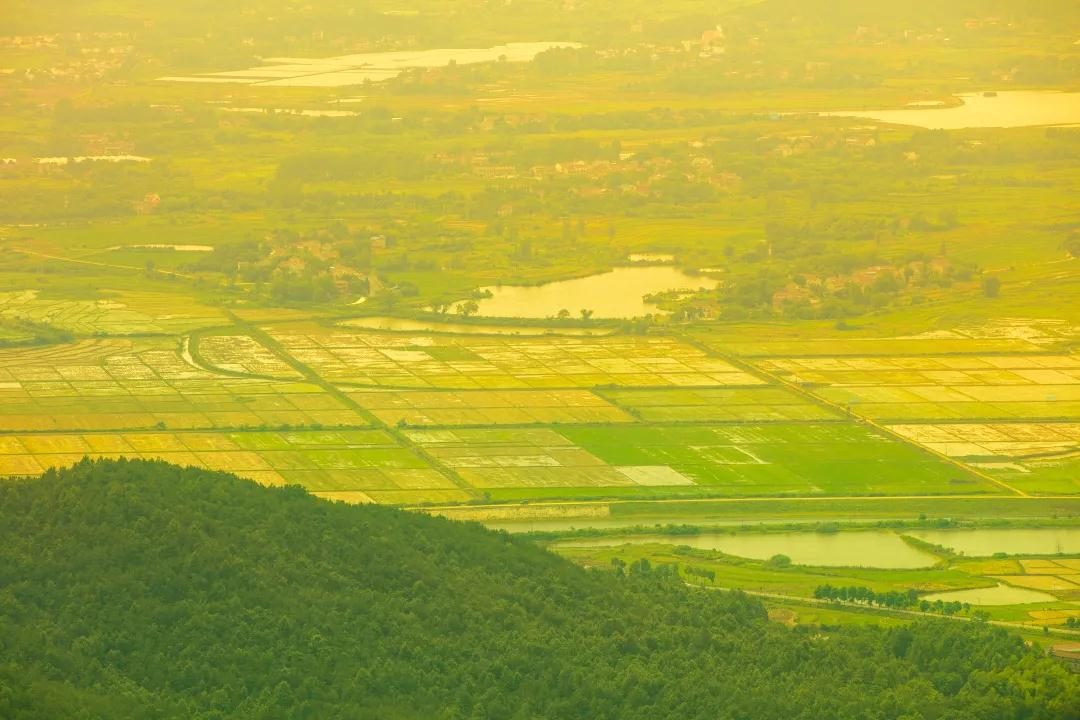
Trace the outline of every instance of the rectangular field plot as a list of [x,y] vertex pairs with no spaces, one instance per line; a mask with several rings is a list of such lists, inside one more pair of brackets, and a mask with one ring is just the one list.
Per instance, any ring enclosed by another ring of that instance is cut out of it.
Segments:
[[67,467],[80,461],[83,457],[160,459],[179,464],[225,471],[269,485],[300,484],[314,493],[350,502],[368,501],[394,503],[448,502],[471,499],[450,480],[388,434],[378,430],[327,430],[319,431],[241,432],[200,433],[196,432],[150,432],[103,434],[29,434],[0,436],[0,476],[36,475],[51,467]]
[[644,389],[604,390],[603,395],[631,412],[636,417],[647,422],[749,422],[825,420],[840,417],[838,413],[813,403],[786,389],[777,387],[754,388]]
[[794,494],[799,495],[902,495],[991,493],[1000,491],[996,486],[940,460],[863,426],[841,423],[820,424],[786,424],[683,427],[568,428],[560,432],[593,455],[614,466],[668,466],[698,484],[708,486],[719,494],[738,495]]
[[504,429],[408,430],[406,435],[471,485],[496,497],[593,496],[655,495],[659,493],[725,496],[772,495],[970,494],[1003,492],[999,487],[919,450],[864,427],[846,423],[699,426],[659,426],[571,427],[560,429]]
[[755,332],[745,332],[721,337],[713,333],[695,335],[705,345],[746,358],[807,356],[838,357],[894,355],[924,355],[940,353],[993,353],[1038,352],[1042,350],[1039,344],[1020,338],[974,338],[948,332],[919,338],[824,338],[752,339]]
[[555,431],[546,429],[485,430],[455,430],[407,431],[408,436],[442,464],[455,470],[457,474],[472,486],[479,489],[526,488],[635,487],[638,483],[574,444]]
[[613,423],[633,422],[635,418],[588,390],[505,390],[453,391],[389,391],[355,390],[349,392],[350,397],[362,407],[369,410],[385,424],[407,426],[481,426],[504,425]]
[[724,361],[709,357],[703,351],[670,338],[650,337],[609,337],[595,338],[438,336],[349,331],[343,328],[331,331],[313,326],[268,329],[292,355],[328,380],[359,385],[409,388],[500,389],[529,389],[591,387],[606,385],[687,387],[704,386],[750,386],[763,384],[761,380]]
[[795,382],[834,385],[901,385],[924,386],[947,385],[990,385],[1011,386],[1034,385],[1080,385],[1080,357],[1069,355],[986,355],[982,356],[851,357],[783,358],[757,361],[763,370],[786,376]]
[[758,361],[759,367],[793,382],[815,385],[812,391],[829,402],[850,408],[853,413],[873,419],[887,421],[989,419],[1067,419],[1080,416],[1080,357],[1069,355],[980,356],[783,358]]
[[123,339],[85,341],[50,347],[0,350],[0,431],[170,429],[226,428],[297,425],[361,426],[366,423],[356,412],[314,384],[307,383],[226,377],[205,370],[186,361],[177,341],[135,342]]
[[301,374],[252,337],[243,335],[211,335],[197,338],[192,352],[213,368],[239,373],[286,379],[300,379]]
[[107,300],[65,300],[40,298],[35,290],[0,293],[0,316],[34,320],[85,335],[101,334],[118,336],[140,334],[181,333],[195,328],[211,326],[223,323],[225,319],[220,309],[203,306],[188,296],[181,300],[175,295],[147,292],[109,291],[113,298]]
[[1022,491],[1037,494],[1080,494],[1080,423],[983,423],[910,424],[892,425],[890,429],[915,443],[978,468]]

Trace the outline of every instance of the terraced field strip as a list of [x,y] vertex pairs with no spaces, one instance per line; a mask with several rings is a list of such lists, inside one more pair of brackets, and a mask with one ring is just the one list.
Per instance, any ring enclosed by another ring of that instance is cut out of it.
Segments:
[[231,472],[267,485],[300,484],[316,495],[355,502],[444,502],[468,500],[469,496],[383,429],[356,430],[285,431],[76,433],[0,435],[0,476],[36,475],[47,469],[71,466],[85,458],[96,459],[136,458],[164,460],[178,464]]
[[1028,494],[991,475],[971,467],[931,448],[914,443],[907,437],[869,418],[852,415],[849,408],[808,391],[797,382],[760,367],[747,363],[739,358],[725,356],[707,346],[701,346],[716,354],[732,364],[767,380],[770,384],[783,386],[799,394],[812,402],[826,406],[833,411],[857,418],[862,422],[874,428],[883,434],[935,457],[964,472],[980,478],[1018,496],[1027,496]]
[[774,358],[755,361],[756,367],[804,386],[815,385],[814,394],[835,403],[857,407],[859,415],[882,422],[903,422],[951,420],[1018,420],[1063,421],[1080,417],[1080,357],[1059,354],[1023,355],[979,355],[926,357],[925,356],[798,358]]
[[144,291],[109,291],[107,299],[42,299],[35,289],[0,293],[0,317],[38,322],[86,336],[105,336],[130,338],[142,335],[182,334],[197,328],[222,324],[225,320],[219,309],[205,306],[193,301],[184,301],[181,308],[175,295]]
[[469,498],[477,497],[475,490],[454,470],[440,462],[421,445],[414,442],[407,434],[392,426],[388,426],[372,413],[364,408],[337,387],[326,380],[298,359],[292,356],[287,349],[272,336],[254,324],[242,320],[230,312],[230,317],[239,328],[256,340],[304,377],[347,405],[367,420],[372,426],[382,428],[421,459],[430,467],[436,470]]
[[0,431],[68,431],[259,427],[295,425],[352,426],[366,424],[356,412],[312,383],[227,376],[205,370],[189,360],[172,339],[157,338],[137,340],[127,339],[85,340],[58,346],[0,350]]
[[315,325],[275,326],[273,335],[284,349],[323,378],[344,386],[392,389],[527,390],[596,388],[601,386],[674,387],[746,386],[760,383],[757,378],[674,338],[626,336],[557,338],[543,337],[503,338],[348,331],[339,327],[330,332]]
[[250,336],[233,334],[234,328],[208,328],[193,332],[184,339],[184,351],[189,362],[217,374],[260,379],[280,380],[303,379],[302,375]]
[[465,427],[506,426],[523,427],[554,424],[635,423],[635,418],[599,395],[584,389],[556,390],[483,390],[391,391],[344,388],[345,392],[362,407],[369,410],[387,425],[407,427]]
[[845,421],[844,417],[780,387],[757,385],[744,388],[688,388],[676,389],[664,388],[600,389],[597,393],[644,422],[670,423],[765,422],[815,422],[826,420]]

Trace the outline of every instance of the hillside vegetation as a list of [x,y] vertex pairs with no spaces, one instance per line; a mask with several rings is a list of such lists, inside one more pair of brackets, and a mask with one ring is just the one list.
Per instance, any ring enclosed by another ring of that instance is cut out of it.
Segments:
[[663,568],[633,567],[627,573],[586,571],[524,542],[474,526],[378,507],[355,507],[320,501],[295,488],[267,489],[231,476],[156,462],[86,461],[74,468],[0,486],[0,717],[16,720],[66,718],[779,718],[1080,718],[1080,678],[1003,631],[975,623],[925,623],[897,629],[793,630],[768,622],[761,604],[742,595],[688,590]]

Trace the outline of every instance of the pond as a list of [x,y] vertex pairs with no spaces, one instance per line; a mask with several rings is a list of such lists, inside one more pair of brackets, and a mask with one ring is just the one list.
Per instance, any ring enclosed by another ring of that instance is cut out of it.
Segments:
[[513,325],[480,325],[468,323],[434,322],[384,316],[358,318],[342,321],[339,325],[347,327],[396,332],[440,332],[456,334],[531,336],[559,335],[566,336],[602,336],[611,334],[615,331],[610,328],[559,328]]
[[991,556],[999,552],[1018,555],[1080,554],[1080,527],[1063,528],[1001,528],[966,530],[911,531],[909,534],[927,542],[949,548],[969,556],[982,557]]
[[886,123],[910,125],[931,129],[953,129],[995,127],[1004,128],[1059,125],[1080,123],[1080,93],[1044,91],[1011,91],[994,94],[975,93],[959,95],[962,105],[951,107],[912,107],[908,109],[872,111],[843,111],[819,113],[824,116],[866,118]]
[[612,537],[571,540],[556,543],[551,547],[610,547],[628,544],[642,544],[661,543],[675,545],[686,545],[696,549],[715,550],[729,555],[760,560],[766,560],[778,554],[787,555],[795,564],[819,566],[854,567],[870,567],[892,569],[909,569],[930,567],[937,563],[937,557],[908,545],[896,533],[880,531],[861,531],[836,533],[790,533],[733,535],[727,534],[669,535]]
[[644,296],[671,290],[715,288],[719,282],[712,278],[691,276],[676,268],[668,266],[646,266],[642,267],[621,267],[605,273],[569,280],[552,282],[536,286],[519,286],[507,285],[482,288],[491,292],[493,296],[478,301],[480,316],[495,317],[544,318],[555,317],[563,309],[568,310],[572,317],[579,317],[582,309],[592,310],[594,318],[633,318],[661,312],[654,305],[644,302]]
[[216,249],[212,246],[206,245],[184,244],[135,244],[137,245],[115,246],[108,248],[111,251],[117,251],[126,249],[137,250],[170,250],[180,252],[200,252],[209,253]]
[[1050,602],[1057,601],[1056,597],[1039,591],[1000,584],[994,587],[944,592],[924,596],[920,598],[932,602],[938,601],[968,603],[972,605],[995,606]]
[[264,86],[313,87],[336,87],[388,80],[396,77],[407,69],[444,67],[452,63],[462,65],[496,61],[504,58],[508,62],[529,62],[542,52],[556,48],[581,47],[579,43],[561,42],[526,42],[506,44],[488,48],[462,49],[438,49],[357,54],[318,59],[308,58],[267,58],[263,66],[191,76],[158,78],[163,81],[182,82],[234,83]]

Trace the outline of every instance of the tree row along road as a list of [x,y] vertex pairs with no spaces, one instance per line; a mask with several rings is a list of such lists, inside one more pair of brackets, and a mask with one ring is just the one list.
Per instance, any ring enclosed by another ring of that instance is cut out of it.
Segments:
[[[843,610],[868,611],[885,615],[902,615],[938,619],[946,619],[967,622],[972,622],[978,620],[969,616],[949,615],[893,608],[883,608],[870,605],[836,602],[838,601],[747,590],[739,588],[713,587],[687,582],[688,587],[721,592],[741,592],[756,597],[800,604],[822,606]],[[1043,626],[1035,626],[1027,624],[1003,621],[987,620],[989,624],[1012,629],[1018,629],[1030,632],[1041,630]],[[1047,628],[1048,632],[1071,637],[1080,637],[1080,630],[1073,630],[1065,628]]]

